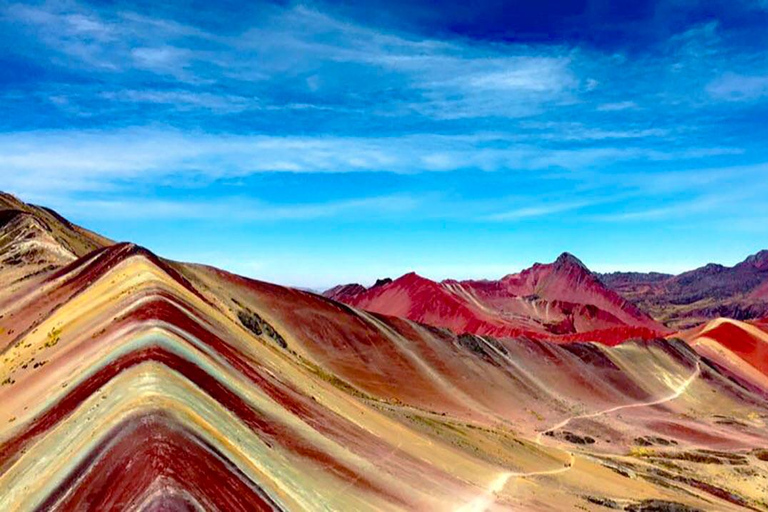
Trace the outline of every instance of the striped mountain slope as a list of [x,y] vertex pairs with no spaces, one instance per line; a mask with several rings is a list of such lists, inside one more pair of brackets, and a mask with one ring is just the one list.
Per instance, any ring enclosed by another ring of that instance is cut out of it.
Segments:
[[[167,261],[134,244],[120,243],[98,248],[26,279],[0,298],[0,510],[224,510],[600,510],[606,508],[680,510],[768,510],[764,497],[768,476],[767,387],[760,367],[730,332],[712,329],[693,337],[627,342],[613,347],[594,343],[551,343],[532,338],[496,338],[451,332],[401,318],[362,311],[315,294],[244,278],[210,267]],[[17,278],[16,269],[1,268],[0,280]]]

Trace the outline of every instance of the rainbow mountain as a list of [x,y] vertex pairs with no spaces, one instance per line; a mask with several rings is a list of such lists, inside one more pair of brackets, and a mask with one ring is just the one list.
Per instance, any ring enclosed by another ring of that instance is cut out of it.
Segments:
[[223,510],[403,510],[448,511],[516,510],[545,511],[576,510],[768,510],[768,323],[717,319],[693,329],[615,344],[551,341],[526,332],[516,336],[474,334],[357,308],[317,294],[253,280],[210,267],[166,260],[137,245],[112,241],[72,224],[53,212],[3,194],[0,205],[0,510]]

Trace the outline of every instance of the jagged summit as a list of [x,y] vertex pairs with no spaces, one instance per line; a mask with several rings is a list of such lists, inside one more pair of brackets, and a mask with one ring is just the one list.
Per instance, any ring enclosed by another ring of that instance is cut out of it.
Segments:
[[742,320],[762,317],[768,315],[768,250],[762,250],[731,267],[713,263],[676,275],[652,273],[623,273],[603,274],[599,277],[609,286],[666,325],[673,328],[686,328],[699,325],[722,316]]
[[346,298],[355,296],[366,291],[366,288],[362,285],[358,283],[349,283],[351,284],[338,285],[322,292],[322,295],[328,298],[339,301],[344,302]]
[[353,283],[342,285],[337,285],[321,293],[325,297],[344,302],[345,299],[364,293],[368,290],[388,285],[394,282],[391,278],[379,278],[369,289],[358,283]]
[[375,283],[372,286],[372,288],[388,285],[394,281],[390,278],[386,277],[387,278],[381,278],[377,279]]
[[576,271],[580,273],[591,274],[591,270],[578,258],[569,252],[562,252],[555,260],[550,263],[535,262],[532,266],[517,273],[509,274],[503,278],[513,280],[520,276],[524,275],[535,274],[544,271],[548,272],[553,270],[559,272],[571,272]]
[[590,271],[585,264],[578,258],[572,254],[568,252],[564,252],[555,260],[554,264],[561,267],[577,267],[587,271]]
[[416,271],[412,271],[404,274],[391,282],[394,283],[419,283],[427,281],[432,281],[420,275]]

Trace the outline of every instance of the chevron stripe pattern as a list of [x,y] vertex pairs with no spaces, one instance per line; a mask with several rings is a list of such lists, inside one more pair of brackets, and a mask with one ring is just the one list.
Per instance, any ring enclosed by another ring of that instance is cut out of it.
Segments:
[[[759,488],[732,486],[726,490],[702,478],[672,473],[653,479],[656,461],[642,453],[627,456],[637,442],[662,444],[672,457],[705,445],[722,449],[710,458],[743,457],[763,479],[767,476],[757,448],[768,444],[765,375],[729,351],[730,357],[703,359],[686,341],[674,339],[627,343],[614,347],[588,343],[559,345],[527,339],[507,340],[456,334],[405,320],[360,311],[310,293],[249,280],[208,267],[168,262],[133,244],[115,244],[88,253],[55,270],[32,275],[1,296],[2,366],[0,393],[0,510],[470,510],[501,509],[546,510],[585,502],[583,496],[607,496],[624,504],[655,500],[714,510],[759,508]],[[724,410],[734,422],[716,421]],[[712,337],[701,344],[712,352]]]

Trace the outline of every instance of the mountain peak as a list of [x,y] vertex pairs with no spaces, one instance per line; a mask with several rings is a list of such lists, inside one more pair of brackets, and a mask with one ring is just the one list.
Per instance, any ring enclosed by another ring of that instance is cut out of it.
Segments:
[[415,272],[411,271],[397,278],[394,282],[403,283],[416,283],[428,281],[432,282],[431,281],[421,276]]
[[750,265],[759,269],[768,269],[768,250],[762,250],[752,255],[751,255],[744,260],[742,264],[746,265]]
[[6,192],[0,191],[0,209],[6,209],[25,210],[25,203],[18,198],[12,194]]
[[375,283],[370,288],[374,288],[387,285],[393,282],[392,278],[386,277],[385,278],[381,278],[377,279]]
[[322,295],[331,299],[343,301],[343,299],[348,299],[364,293],[367,289],[359,283],[349,283],[351,284],[338,285],[323,292]]
[[554,264],[559,267],[578,267],[584,270],[589,270],[584,263],[572,254],[568,252],[564,252],[555,260]]

